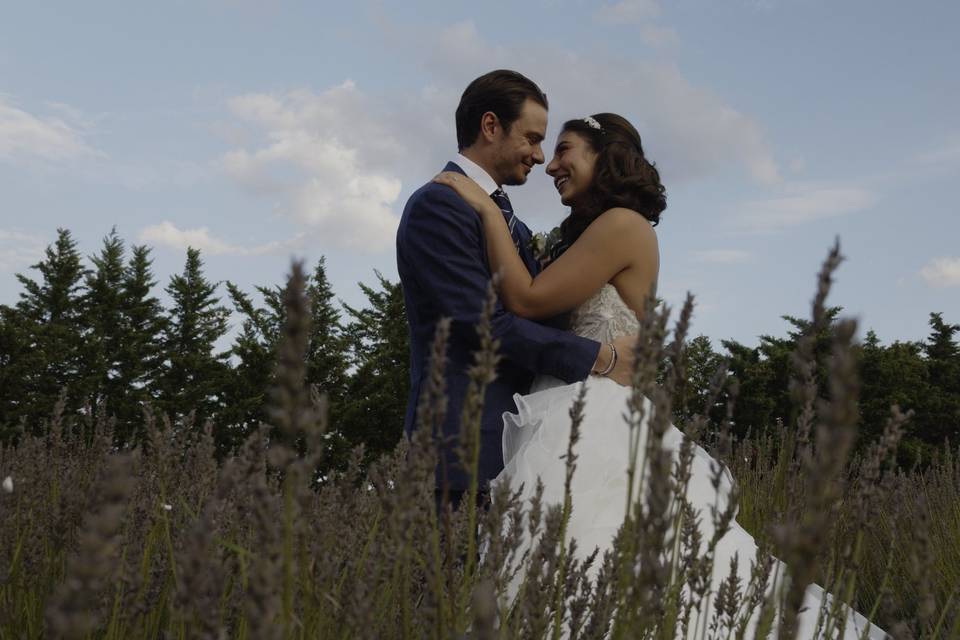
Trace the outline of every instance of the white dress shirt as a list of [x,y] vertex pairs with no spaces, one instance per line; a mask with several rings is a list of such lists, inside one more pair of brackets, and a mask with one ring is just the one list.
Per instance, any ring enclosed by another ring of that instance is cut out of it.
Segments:
[[477,182],[486,193],[491,194],[499,188],[499,186],[486,170],[459,152],[453,162],[459,166],[467,176]]

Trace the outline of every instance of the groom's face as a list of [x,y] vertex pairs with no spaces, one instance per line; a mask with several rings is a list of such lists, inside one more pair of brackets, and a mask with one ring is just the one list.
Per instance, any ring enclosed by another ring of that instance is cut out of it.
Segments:
[[544,156],[541,145],[546,133],[547,123],[547,112],[545,108],[529,98],[524,104],[517,120],[513,122],[508,130],[500,129],[494,148],[494,166],[499,182],[504,185],[520,185],[525,183],[530,172],[534,166],[544,162]]

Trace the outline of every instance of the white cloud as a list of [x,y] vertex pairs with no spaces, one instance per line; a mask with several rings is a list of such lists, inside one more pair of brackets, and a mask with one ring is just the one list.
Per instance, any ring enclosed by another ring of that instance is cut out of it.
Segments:
[[85,132],[81,123],[71,122],[69,117],[78,113],[65,105],[53,105],[64,117],[47,116],[43,117],[32,114],[19,108],[0,95],[0,160],[10,160],[16,158],[23,158],[53,162],[59,162],[82,157],[99,155],[84,140]]
[[649,46],[654,47],[663,47],[675,45],[679,43],[679,37],[676,31],[672,28],[655,25],[643,25],[640,30],[640,39]]
[[[374,93],[347,82],[318,92],[304,89],[236,96],[227,102],[233,119],[217,126],[230,147],[220,158],[220,167],[244,189],[273,203],[275,211],[301,225],[306,233],[323,243],[378,252],[392,248],[402,195],[430,179],[456,151],[453,113],[467,81],[494,68],[517,68],[540,84],[550,97],[552,132],[566,119],[603,110],[620,112],[639,128],[649,157],[657,164],[668,191],[679,183],[740,169],[762,184],[778,183],[780,172],[758,124],[707,89],[692,85],[673,64],[612,55],[583,55],[567,48],[492,44],[480,36],[472,22],[464,22],[405,40],[417,42],[432,83],[418,90]],[[541,169],[526,188],[510,192],[516,206],[536,225],[537,212],[563,210]],[[544,147],[549,158],[552,139]]]
[[932,260],[921,269],[920,273],[923,278],[929,285],[937,287],[947,287],[960,286],[960,257],[940,257]]
[[741,264],[750,261],[750,253],[742,250],[724,249],[711,249],[692,252],[694,259],[698,262],[712,264]]
[[960,133],[954,133],[945,137],[941,144],[937,147],[916,155],[911,159],[914,164],[941,166],[947,164],[953,164],[960,163]]
[[814,188],[781,197],[750,201],[743,204],[735,217],[739,226],[751,231],[774,231],[811,222],[855,213],[872,207],[877,201],[876,195],[860,188]]
[[403,185],[396,169],[416,150],[401,142],[387,117],[376,112],[369,101],[351,81],[319,93],[299,89],[278,95],[258,93],[234,97],[227,104],[234,115],[253,130],[256,141],[253,149],[242,148],[229,151],[222,158],[222,168],[247,190],[274,198],[278,211],[336,245],[349,248],[376,251],[392,246],[398,218],[393,211]]
[[207,226],[193,229],[181,229],[169,221],[164,221],[159,224],[146,227],[139,233],[139,241],[179,250],[184,250],[191,247],[209,255],[235,255],[244,256],[283,253],[299,245],[301,238],[297,237],[291,240],[283,242],[276,241],[250,247],[231,244],[212,236]]
[[601,6],[594,14],[594,20],[600,23],[618,26],[623,25],[639,26],[638,34],[641,41],[651,47],[663,47],[677,44],[679,40],[677,33],[674,29],[655,24],[655,19],[661,14],[661,8],[658,0],[621,0],[621,1]]
[[42,259],[46,245],[41,237],[21,232],[0,229],[0,271],[10,273],[27,267]]
[[617,112],[630,120],[641,133],[645,149],[658,166],[667,188],[676,183],[710,176],[736,168],[743,168],[753,180],[763,184],[777,184],[780,180],[779,169],[759,124],[708,89],[692,84],[675,65],[665,61],[597,54],[584,55],[572,49],[549,46],[521,47],[494,46],[483,39],[471,21],[449,26],[426,43],[428,71],[440,82],[457,87],[457,98],[468,80],[494,68],[515,68],[537,82],[549,96],[553,126],[569,118],[602,111]]
[[661,9],[657,0],[622,0],[618,2],[603,5],[596,13],[595,18],[599,21],[613,24],[640,23],[650,20],[659,16]]

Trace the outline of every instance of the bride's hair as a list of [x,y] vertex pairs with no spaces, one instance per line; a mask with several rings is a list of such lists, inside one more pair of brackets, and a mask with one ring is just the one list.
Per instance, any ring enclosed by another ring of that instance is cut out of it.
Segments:
[[666,193],[655,165],[647,160],[644,154],[639,133],[624,117],[610,113],[600,113],[588,118],[567,121],[563,126],[563,132],[574,132],[584,137],[597,154],[593,181],[581,204],[573,208],[570,215],[560,224],[563,249],[572,244],[599,215],[611,208],[621,207],[633,210],[641,214],[654,225],[658,225],[661,213],[666,207]]

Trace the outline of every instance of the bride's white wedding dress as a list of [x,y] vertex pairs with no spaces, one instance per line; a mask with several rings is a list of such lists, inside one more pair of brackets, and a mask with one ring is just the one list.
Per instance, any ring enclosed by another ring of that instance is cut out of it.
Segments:
[[[568,537],[577,539],[577,552],[581,559],[598,546],[601,553],[612,545],[613,538],[624,519],[627,498],[628,428],[624,418],[630,390],[606,378],[592,377],[583,383],[567,384],[555,378],[540,375],[535,382],[532,394],[515,396],[518,414],[504,413],[503,447],[505,468],[493,483],[508,482],[515,490],[523,484],[522,498],[527,501],[533,495],[538,475],[544,484],[544,504],[562,503],[565,477],[564,456],[568,445],[570,426],[569,410],[582,385],[587,385],[586,402],[576,452],[578,458],[572,485],[572,511],[568,526]],[[603,342],[638,332],[639,324],[634,313],[626,306],[612,285],[607,284],[572,314],[572,329],[576,334]],[[687,498],[699,512],[704,547],[714,533],[709,510],[712,504],[722,510],[726,505],[734,481],[725,469],[718,490],[711,485],[711,464],[717,464],[701,447],[695,447]],[[734,521],[716,549],[710,609],[699,613],[712,618],[712,604],[721,581],[730,573],[730,561],[736,553],[742,585],[747,585],[757,547],[753,538]],[[813,638],[822,599],[831,597],[813,584],[807,590],[797,638]],[[867,622],[861,615],[850,610],[844,638],[857,639],[866,626],[870,626],[869,638],[879,640],[886,636],[883,631]],[[673,452],[675,462],[683,437],[682,432],[671,425],[664,437],[664,446]],[[690,620],[690,637],[705,623],[701,620]],[[783,566],[776,562],[772,575],[783,576]],[[759,612],[755,612],[746,637],[750,638]]]

